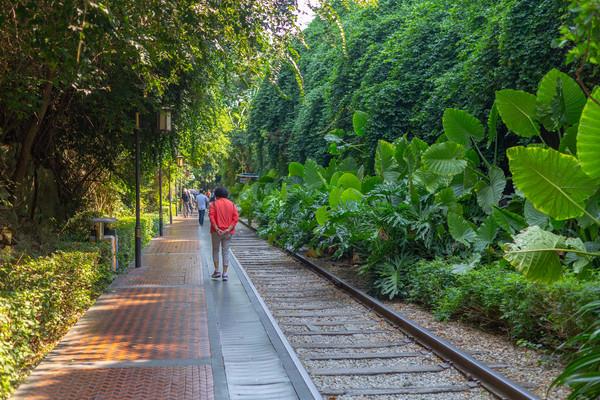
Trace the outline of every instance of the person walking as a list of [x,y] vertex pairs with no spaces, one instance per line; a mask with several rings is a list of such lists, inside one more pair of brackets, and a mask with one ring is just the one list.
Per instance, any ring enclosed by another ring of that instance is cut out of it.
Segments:
[[[209,206],[209,217],[211,225],[211,232],[212,250],[214,266],[214,271],[211,278],[216,280],[220,278],[224,281],[228,281],[228,259],[227,255],[229,248],[232,235],[235,233],[235,227],[239,219],[238,210],[234,203],[228,199],[228,193],[225,188],[221,187],[214,190],[215,201]],[[219,273],[219,255],[222,255],[223,265],[223,273]]]
[[209,199],[206,195],[201,192],[199,192],[196,196],[196,203],[198,211],[199,217],[199,222],[200,226],[203,226],[206,211],[209,205]]
[[183,205],[183,212],[184,218],[187,218],[189,214],[189,205],[190,197],[188,192],[187,189],[184,189],[183,188],[181,197]]

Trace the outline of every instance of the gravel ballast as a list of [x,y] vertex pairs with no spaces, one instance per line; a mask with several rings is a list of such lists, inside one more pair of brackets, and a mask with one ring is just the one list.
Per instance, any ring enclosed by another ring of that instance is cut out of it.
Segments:
[[[439,321],[427,310],[417,305],[394,300],[381,300],[387,305],[421,326],[426,328],[438,336],[450,342],[459,348],[471,354],[476,359],[484,362],[512,380],[531,391],[542,399],[555,400],[563,400],[568,396],[569,390],[563,387],[556,388],[546,393],[552,381],[562,370],[563,366],[555,358],[544,352],[517,346],[502,335],[485,332],[473,326],[457,321]],[[311,258],[312,262],[324,268],[357,287],[366,290],[366,282],[358,273],[358,267],[340,263]]]

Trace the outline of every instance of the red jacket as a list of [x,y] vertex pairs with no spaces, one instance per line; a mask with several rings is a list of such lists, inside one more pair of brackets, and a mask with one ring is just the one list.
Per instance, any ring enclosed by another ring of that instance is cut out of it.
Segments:
[[[221,230],[225,230],[231,226],[235,226],[239,219],[238,210],[234,203],[225,198],[218,198],[210,205],[209,212],[209,217],[211,224],[210,232],[216,232],[217,227]],[[231,234],[235,233],[235,229],[231,229]]]

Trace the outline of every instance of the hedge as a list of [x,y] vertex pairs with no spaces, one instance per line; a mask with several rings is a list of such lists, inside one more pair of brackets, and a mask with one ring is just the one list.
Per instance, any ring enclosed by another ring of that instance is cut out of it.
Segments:
[[88,308],[111,280],[110,267],[98,246],[90,246],[86,250],[65,252],[59,251],[49,256],[26,260],[18,263],[1,265],[0,270],[0,398],[6,398],[14,386],[31,366],[41,358],[51,344],[62,336],[84,310]]
[[[85,241],[89,236],[89,212],[74,217],[66,226],[63,237],[72,240],[61,243],[55,252],[44,257],[22,259],[17,262],[0,265],[0,399],[5,399],[38,361],[50,350],[52,346],[77,320],[80,315],[88,308],[110,283],[113,277],[110,267],[108,244]],[[119,237],[119,264],[123,270],[132,260],[134,256],[135,217],[120,218],[116,226]],[[157,215],[149,214],[142,217],[142,240],[145,245],[157,232],[158,222]]]
[[[115,225],[119,240],[118,258],[119,266],[121,270],[125,269],[134,258],[135,254],[135,217],[120,217]],[[142,245],[145,245],[158,233],[158,214],[146,214],[141,216]]]

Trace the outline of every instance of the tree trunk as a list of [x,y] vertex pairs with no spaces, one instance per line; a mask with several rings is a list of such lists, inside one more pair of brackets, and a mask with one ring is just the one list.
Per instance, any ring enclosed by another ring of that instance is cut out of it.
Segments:
[[45,84],[42,95],[42,103],[38,112],[31,124],[22,143],[14,173],[12,178],[14,186],[18,187],[25,177],[32,153],[31,152],[34,141],[39,131],[44,118],[51,101],[51,97],[53,85],[51,81],[50,81]]
[[38,168],[35,164],[34,169],[33,180],[34,190],[31,208],[30,213],[30,220],[33,221],[35,216],[35,212],[37,205],[38,194],[39,188],[39,183],[38,174],[37,172]]

